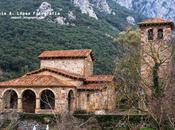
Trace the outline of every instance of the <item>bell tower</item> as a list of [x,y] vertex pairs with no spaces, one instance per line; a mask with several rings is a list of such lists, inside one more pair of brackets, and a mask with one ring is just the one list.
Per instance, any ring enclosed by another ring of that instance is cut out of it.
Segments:
[[140,29],[141,35],[141,77],[145,83],[146,88],[146,92],[149,94],[151,94],[151,90],[149,89],[153,84],[153,82],[151,82],[155,79],[154,75],[156,75],[160,78],[162,78],[168,74],[170,73],[171,64],[172,46],[172,31],[174,28],[174,23],[171,21],[166,20],[159,18],[153,18],[151,19],[147,19],[142,22],[141,22],[138,24]]

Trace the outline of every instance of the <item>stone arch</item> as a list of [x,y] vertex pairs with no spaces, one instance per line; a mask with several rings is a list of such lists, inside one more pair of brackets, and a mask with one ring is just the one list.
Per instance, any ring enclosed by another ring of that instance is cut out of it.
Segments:
[[36,103],[36,95],[35,91],[34,91],[30,89],[25,89],[22,93],[22,104],[23,112],[31,113],[35,113]]
[[44,89],[40,89],[38,96],[39,94],[39,98],[44,90],[48,90],[52,91],[52,92],[55,96],[56,99],[57,97],[56,96],[57,94],[52,90],[54,89],[46,88],[42,88]]
[[17,92],[13,89],[8,89],[4,91],[3,94],[3,104],[5,109],[17,109],[18,100],[18,96]]
[[4,93],[9,90],[11,90],[15,91],[18,97],[20,97],[20,95],[18,91],[16,89],[12,88],[9,88],[5,89],[2,93],[2,99],[4,94]]
[[45,89],[41,91],[40,94],[40,108],[43,109],[54,109],[55,107],[55,95],[53,91],[49,89]]
[[75,101],[75,96],[73,90],[70,90],[68,93],[68,99],[67,97],[68,103],[68,110],[69,112],[73,112],[74,111]]
[[33,91],[35,94],[36,98],[39,97],[37,91],[36,93],[35,89],[30,88],[26,88],[22,90],[20,94],[20,95],[22,99],[22,96],[24,92],[24,91],[29,90]]

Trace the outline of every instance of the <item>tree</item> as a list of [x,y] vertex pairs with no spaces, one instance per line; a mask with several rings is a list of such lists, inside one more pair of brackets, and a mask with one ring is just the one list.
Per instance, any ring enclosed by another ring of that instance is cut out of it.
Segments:
[[140,47],[140,38],[139,33],[137,30],[133,30],[130,28],[129,27],[126,31],[119,33],[118,37],[115,40],[114,38],[114,43],[119,44],[121,47],[121,53],[123,53],[123,55],[121,59],[116,64],[115,75],[117,82],[118,87],[119,87],[117,91],[123,95],[128,101],[129,108],[138,107],[138,103],[137,105],[139,95],[141,94],[140,92],[141,88],[139,83],[140,77],[140,61],[137,59],[140,59],[140,53],[139,55]]

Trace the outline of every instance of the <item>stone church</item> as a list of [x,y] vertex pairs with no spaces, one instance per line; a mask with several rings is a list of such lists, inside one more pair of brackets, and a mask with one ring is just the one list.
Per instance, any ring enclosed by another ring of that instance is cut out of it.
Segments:
[[13,80],[2,82],[0,84],[0,111],[2,112],[15,111],[19,112],[36,113],[43,114],[71,112],[80,111],[93,112],[103,110],[111,110],[115,107],[113,103],[114,101],[112,97],[113,93],[109,88],[112,83],[113,79],[113,75],[93,75],[93,63],[95,59],[92,50],[88,49],[82,49],[78,50],[66,50],[46,51],[42,52],[39,56],[40,62],[40,68],[37,70],[28,73],[23,76]]
[[[113,75],[93,75],[93,63],[95,60],[92,50],[88,49],[81,49],[79,50],[66,50],[46,51],[42,52],[39,56],[40,62],[40,69],[30,72],[19,78],[4,82],[0,82],[0,112],[5,112],[12,111],[32,113],[42,114],[59,113],[81,111],[91,112],[102,111],[111,111],[116,108],[115,101],[115,93],[113,85]],[[141,61],[141,74],[144,79],[149,78],[148,72],[150,71],[149,67],[142,62],[153,63],[153,61],[149,57],[151,52],[147,52],[144,50],[148,50],[149,45],[153,45],[156,49],[158,44],[154,41],[166,41],[163,45],[166,49],[172,39],[172,31],[174,28],[174,23],[170,21],[158,18],[154,18],[152,19],[148,19],[138,24],[140,28],[141,36],[141,48],[145,51],[141,53],[145,59],[144,61]],[[167,72],[170,62],[169,60],[164,64],[165,68],[160,68],[162,73]],[[160,57],[169,58],[171,46],[165,53],[161,53]]]

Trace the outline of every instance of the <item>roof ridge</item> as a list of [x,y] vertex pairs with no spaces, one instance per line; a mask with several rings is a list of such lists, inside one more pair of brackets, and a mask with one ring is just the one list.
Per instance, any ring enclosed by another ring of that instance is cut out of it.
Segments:
[[45,58],[61,58],[65,57],[66,59],[66,57],[81,58],[85,58],[90,55],[92,58],[92,60],[95,60],[93,55],[92,53],[92,49],[73,49],[71,50],[56,50],[44,51],[38,56],[40,59]]
[[87,49],[89,48],[85,49],[70,49],[58,50],[45,50],[48,51],[84,51],[82,50],[87,51],[92,51],[92,49]]
[[141,24],[154,23],[172,23],[174,22],[170,20],[157,17],[155,18],[149,18],[142,21],[137,24]]

